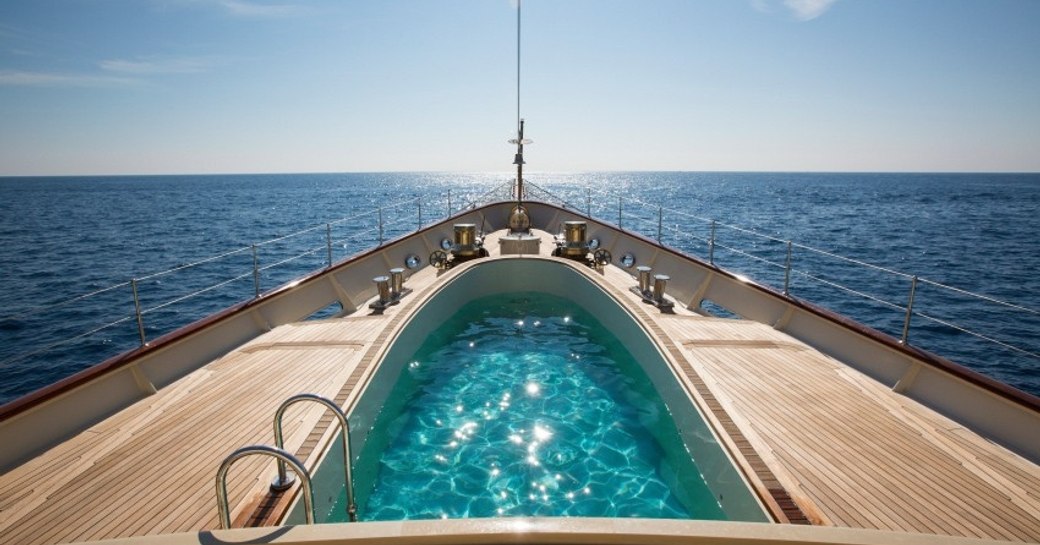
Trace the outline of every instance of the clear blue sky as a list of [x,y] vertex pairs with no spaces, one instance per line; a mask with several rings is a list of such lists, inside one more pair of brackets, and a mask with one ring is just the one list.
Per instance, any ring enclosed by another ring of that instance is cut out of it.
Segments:
[[[444,170],[508,171],[514,151],[506,142],[515,132],[515,0],[5,0],[0,3],[0,175]],[[526,149],[529,170],[1040,171],[1040,0],[526,0],[523,4],[523,113],[533,145]]]

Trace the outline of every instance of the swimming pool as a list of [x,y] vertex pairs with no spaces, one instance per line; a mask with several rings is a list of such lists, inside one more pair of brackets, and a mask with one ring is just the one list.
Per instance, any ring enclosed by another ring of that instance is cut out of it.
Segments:
[[[578,273],[556,262],[529,259],[492,262],[470,269],[425,305],[400,335],[350,416],[355,453],[354,471],[359,521],[508,516],[579,516],[673,518],[763,521],[767,518],[650,341],[619,305]],[[333,454],[315,473],[319,521],[343,521],[345,496]]]

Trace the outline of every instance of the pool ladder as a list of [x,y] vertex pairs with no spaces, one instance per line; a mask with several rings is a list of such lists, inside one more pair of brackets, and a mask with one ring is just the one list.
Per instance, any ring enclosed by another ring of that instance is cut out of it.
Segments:
[[324,406],[336,416],[340,423],[344,465],[344,472],[347,500],[347,513],[349,521],[355,522],[357,510],[354,498],[351,467],[350,430],[346,415],[333,401],[317,395],[305,393],[292,396],[280,405],[274,416],[274,433],[276,446],[255,445],[239,448],[224,459],[218,470],[216,478],[216,492],[220,522],[223,529],[229,529],[231,525],[227,494],[226,477],[232,465],[239,459],[252,455],[266,455],[278,459],[278,475],[270,485],[271,491],[283,491],[289,489],[295,482],[295,477],[287,471],[287,466],[292,466],[294,472],[301,477],[306,524],[314,524],[313,495],[311,476],[301,461],[285,450],[282,429],[282,418],[288,407],[301,402],[316,402]]

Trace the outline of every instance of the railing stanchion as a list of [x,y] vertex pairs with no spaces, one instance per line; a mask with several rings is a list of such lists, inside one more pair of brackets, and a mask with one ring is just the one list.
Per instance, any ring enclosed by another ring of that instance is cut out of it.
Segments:
[[418,224],[417,231],[422,229],[423,224],[422,219],[422,207],[421,196],[417,198],[418,210]]
[[586,187],[586,201],[587,215],[590,219],[591,217],[591,189],[588,187]]
[[711,224],[711,231],[709,241],[709,263],[714,265],[714,259],[713,259],[715,243],[716,233],[716,221],[712,219]]
[[259,298],[260,292],[260,279],[259,264],[257,248],[256,244],[252,245],[253,268],[254,286],[255,296]]
[[663,207],[659,205],[658,218],[657,241],[660,245],[662,242],[662,229]]
[[792,241],[788,240],[787,243],[787,249],[785,270],[784,289],[783,293],[786,296],[790,294],[789,289],[790,280],[792,264]]
[[914,275],[911,280],[911,284],[902,334],[900,343],[904,345],[908,343],[908,338],[912,314],[912,310],[914,301],[916,288],[918,280],[918,276]]
[[383,214],[382,209],[380,206],[378,209],[378,245],[381,246],[383,245],[383,227],[384,229],[383,220]]
[[618,197],[618,218],[617,225],[619,229],[622,227],[622,197],[620,194]]
[[137,280],[132,277],[131,284],[135,308],[135,312],[140,342],[143,347],[146,343],[146,338],[143,323],[143,318],[137,287]]
[[332,242],[331,231],[331,223],[326,223],[327,233],[327,241],[327,246],[328,266],[331,267],[333,260]]
[[452,190],[448,189],[447,194],[447,213],[446,217],[450,217],[451,216],[452,206],[451,195],[451,191]]

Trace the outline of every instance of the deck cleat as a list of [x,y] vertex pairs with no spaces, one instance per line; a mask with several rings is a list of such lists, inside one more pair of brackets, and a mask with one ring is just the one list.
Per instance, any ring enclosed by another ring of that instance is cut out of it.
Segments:
[[398,302],[392,299],[390,283],[391,280],[389,276],[382,275],[374,277],[372,281],[377,285],[378,299],[369,305],[369,308],[378,310],[382,310]]
[[412,292],[412,289],[403,287],[404,277],[404,268],[392,268],[390,272],[389,276],[383,275],[373,278],[373,282],[377,285],[378,299],[369,305],[369,308],[377,310],[384,310],[388,307],[399,303],[402,298]]
[[640,296],[644,303],[651,304],[659,308],[664,312],[670,311],[674,306],[674,301],[667,298],[664,294],[667,281],[670,280],[670,276],[663,274],[659,274],[653,275],[654,280],[652,288],[650,282],[651,272],[652,268],[648,266],[637,266],[637,271],[638,285],[630,287],[630,291]]

